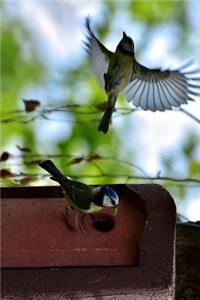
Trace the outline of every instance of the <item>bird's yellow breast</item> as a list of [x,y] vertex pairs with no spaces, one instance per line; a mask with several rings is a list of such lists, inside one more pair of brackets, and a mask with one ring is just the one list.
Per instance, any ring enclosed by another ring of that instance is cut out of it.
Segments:
[[86,210],[85,210],[81,208],[76,205],[75,204],[72,200],[67,200],[67,205],[71,208],[82,213],[86,213],[90,214],[97,213],[102,210],[102,207],[100,206],[95,205],[97,204],[92,203],[90,204],[90,208]]

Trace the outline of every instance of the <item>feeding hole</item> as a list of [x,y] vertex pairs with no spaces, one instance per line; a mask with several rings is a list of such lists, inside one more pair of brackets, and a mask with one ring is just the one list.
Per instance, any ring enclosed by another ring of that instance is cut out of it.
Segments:
[[93,222],[93,226],[97,231],[104,232],[109,232],[114,229],[115,225],[115,221],[114,217],[108,214],[102,213],[101,214],[93,215],[92,218]]

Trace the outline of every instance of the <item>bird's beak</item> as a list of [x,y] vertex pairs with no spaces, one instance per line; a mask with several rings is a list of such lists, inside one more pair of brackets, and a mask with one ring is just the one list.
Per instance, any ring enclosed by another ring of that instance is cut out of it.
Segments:
[[118,208],[117,207],[113,207],[112,209],[112,213],[114,217],[117,213]]
[[127,36],[125,32],[123,32],[123,38],[127,38]]

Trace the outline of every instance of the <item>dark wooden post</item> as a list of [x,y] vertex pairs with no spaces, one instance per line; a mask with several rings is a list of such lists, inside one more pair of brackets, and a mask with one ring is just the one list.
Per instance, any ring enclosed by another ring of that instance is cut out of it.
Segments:
[[177,224],[176,228],[177,232],[176,245],[176,300],[196,300],[200,299],[200,271],[199,273],[200,267],[200,225],[197,221],[197,223],[191,223]]

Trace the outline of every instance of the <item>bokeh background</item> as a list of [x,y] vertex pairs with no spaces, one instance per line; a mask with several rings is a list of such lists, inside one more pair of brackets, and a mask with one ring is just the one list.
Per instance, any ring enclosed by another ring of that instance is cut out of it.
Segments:
[[0,2],[2,23],[1,38],[1,74],[2,78],[1,107],[1,185],[12,186],[54,184],[38,166],[40,160],[50,158],[67,174],[90,184],[115,183],[159,183],[165,186],[175,199],[179,213],[192,220],[199,220],[200,208],[200,144],[199,133],[200,99],[183,106],[183,109],[192,114],[197,120],[177,109],[173,111],[152,113],[136,109],[120,95],[109,132],[106,136],[96,130],[102,114],[103,104],[106,100],[106,96],[97,83],[89,65],[83,45],[86,31],[84,25],[84,18],[90,14],[93,28],[99,38],[110,50],[114,50],[124,31],[134,39],[137,59],[143,64],[149,67],[180,66],[192,58],[198,66],[200,62],[199,50],[200,46],[200,2],[196,0],[186,1],[71,1],[54,0],[15,1],[9,0]]

